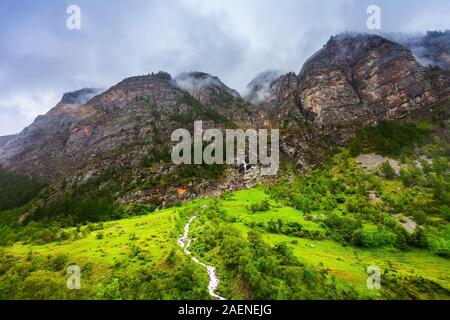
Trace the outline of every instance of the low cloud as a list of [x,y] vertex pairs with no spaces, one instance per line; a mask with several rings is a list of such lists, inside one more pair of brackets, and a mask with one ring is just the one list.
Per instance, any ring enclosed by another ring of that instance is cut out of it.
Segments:
[[[253,77],[265,70],[274,69],[299,72],[304,61],[327,41],[331,35],[348,30],[366,31],[366,8],[372,1],[346,0],[323,1],[309,0],[283,0],[279,1],[263,0],[168,0],[98,1],[80,0],[74,1],[25,0],[21,1],[5,1],[0,8],[0,89],[0,135],[18,132],[38,115],[46,112],[60,100],[64,92],[72,91],[87,87],[108,88],[126,77],[163,70],[175,75],[185,71],[197,70],[216,75],[228,86],[242,92]],[[397,1],[379,0],[378,4],[382,10],[382,27],[389,31],[413,32],[441,28],[448,22],[449,1],[436,0],[432,4],[417,0],[413,1],[401,0]],[[67,30],[66,25],[66,7],[72,4],[79,5],[82,13],[81,30]]]

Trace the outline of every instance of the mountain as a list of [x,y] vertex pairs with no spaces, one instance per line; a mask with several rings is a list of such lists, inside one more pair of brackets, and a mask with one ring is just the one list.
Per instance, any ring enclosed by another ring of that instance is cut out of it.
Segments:
[[[213,75],[196,71],[175,76],[162,72],[127,78],[106,90],[87,89],[66,93],[55,107],[17,135],[0,138],[0,299],[194,299],[223,298],[235,300],[250,299],[448,299],[450,295],[449,256],[450,189],[449,160],[450,79],[448,71],[421,65],[408,48],[385,38],[373,35],[343,34],[332,38],[295,73],[264,72],[251,81],[242,96]],[[203,128],[280,128],[281,168],[276,176],[260,177],[256,166],[200,165],[174,165],[170,159],[171,133],[177,128],[186,128],[192,133],[194,120],[203,120]],[[67,290],[67,268],[76,265],[82,270],[82,290]],[[380,269],[382,288],[374,291],[368,284],[368,266]]]
[[151,154],[161,139],[170,139],[170,133],[176,128],[184,125],[191,126],[193,119],[201,118],[212,121],[216,125],[229,120],[225,117],[205,107],[197,100],[173,82],[171,76],[165,73],[155,74],[128,78],[102,93],[90,99],[94,91],[87,89],[65,94],[60,102],[44,116],[38,117],[34,123],[27,128],[0,150],[0,162],[5,169],[22,172],[55,181],[78,171],[89,171],[98,166],[105,168],[113,164],[136,162]]
[[395,119],[412,110],[425,107],[443,98],[442,94],[443,88],[448,88],[450,77],[442,73],[436,83],[425,68],[418,63],[407,48],[376,35],[343,35],[331,38],[323,48],[307,60],[299,74],[287,73],[271,83],[271,92],[266,101],[271,105],[272,113],[281,123],[292,119],[291,115],[310,119],[316,124],[323,127],[327,130],[338,125],[343,126],[353,123],[362,124],[372,123],[380,119]]
[[79,91],[64,94],[63,99],[45,115],[37,117],[33,124],[24,129],[20,134],[10,137],[6,143],[0,146],[0,162],[3,168],[10,170],[32,175],[43,178],[50,178],[59,174],[60,167],[55,167],[54,163],[63,163],[67,161],[64,154],[64,149],[68,138],[70,134],[70,128],[78,121],[83,118],[88,116],[89,110],[84,109],[79,105],[74,102],[85,100],[86,92],[93,93],[96,89],[84,89]]
[[[281,151],[283,157],[295,162],[299,168],[320,162],[329,149],[352,138],[359,127],[385,119],[398,119],[413,111],[426,108],[449,95],[450,79],[448,74],[440,70],[425,68],[417,62],[409,49],[377,35],[342,34],[331,38],[322,49],[309,58],[298,74],[291,72],[280,76],[278,71],[263,72],[250,82],[244,98],[235,90],[227,86],[217,77],[201,72],[182,73],[174,78],[165,72],[127,78],[102,93],[97,89],[84,89],[64,95],[61,101],[45,115],[37,118],[35,122],[18,135],[0,147],[0,164],[4,169],[26,174],[54,183],[64,181],[71,187],[102,174],[110,168],[134,168],[135,172],[126,179],[137,182],[169,172],[175,177],[183,174],[180,167],[173,167],[168,160],[170,135],[176,128],[186,128],[192,131],[194,120],[205,120],[204,127],[232,128],[239,127],[244,128],[279,127],[281,131]],[[203,185],[202,191],[208,188],[240,188],[239,179],[212,187],[207,180],[192,182],[195,175],[180,184],[164,181],[164,188],[155,193],[161,195],[178,188],[188,189],[184,196],[189,197],[203,194],[195,185]],[[151,174],[142,163],[151,164],[155,167]],[[140,200],[152,191],[149,187],[144,194],[137,195]]]
[[273,98],[273,93],[271,90],[271,84],[282,75],[282,72],[277,70],[269,70],[259,74],[247,85],[245,98],[252,103],[256,105],[263,105],[270,102],[272,96]]
[[259,75],[249,83],[250,94],[246,96],[250,102],[258,98],[257,104],[267,109],[274,125],[282,128],[281,150],[296,161],[299,167],[319,161],[323,152],[336,144],[340,144],[352,138],[356,130],[363,125],[372,124],[383,119],[393,120],[398,119],[415,110],[426,108],[450,95],[450,74],[444,71],[424,67],[418,63],[409,49],[377,35],[355,34],[343,34],[333,37],[317,52],[307,60],[298,74],[290,72],[275,79],[275,72]]

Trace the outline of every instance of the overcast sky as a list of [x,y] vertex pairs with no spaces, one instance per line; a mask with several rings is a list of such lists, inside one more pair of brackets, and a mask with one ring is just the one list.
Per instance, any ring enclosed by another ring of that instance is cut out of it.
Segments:
[[[248,82],[261,71],[272,69],[299,72],[304,61],[327,41],[331,35],[345,31],[371,31],[366,28],[367,7],[374,3],[381,8],[382,32],[419,32],[450,29],[450,0],[387,0],[383,1],[365,0],[176,0],[71,0],[0,0],[0,135],[16,133],[32,122],[37,115],[45,113],[59,101],[63,93],[86,87],[108,88],[125,77],[164,70],[174,75],[180,72],[198,70],[217,75],[228,85],[242,92]],[[69,30],[66,26],[67,15],[66,10],[73,3],[81,8],[81,30]]]

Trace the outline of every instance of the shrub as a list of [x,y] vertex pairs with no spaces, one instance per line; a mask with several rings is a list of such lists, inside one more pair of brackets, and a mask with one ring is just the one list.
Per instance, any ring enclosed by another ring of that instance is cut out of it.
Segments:
[[261,202],[253,203],[252,204],[248,206],[248,210],[252,213],[260,212],[264,212],[270,210],[270,205],[268,201],[269,200],[262,200]]
[[363,128],[357,134],[356,138],[350,147],[350,151],[353,156],[360,154],[364,146],[367,146],[375,152],[388,155],[392,155],[399,154],[409,148],[415,143],[429,135],[430,131],[426,129],[418,128],[415,124],[397,121],[393,122],[384,120],[379,122],[376,126]]
[[333,213],[328,216],[324,221],[324,223],[328,230],[332,238],[337,241],[349,244],[352,242],[354,232],[361,227],[361,222],[353,218],[347,217],[340,217]]
[[418,227],[412,235],[411,235],[409,243],[413,246],[424,249],[429,247],[427,236],[424,229],[422,227]]
[[381,247],[389,245],[397,245],[397,236],[393,233],[375,226],[371,227],[365,227],[361,229],[360,236],[360,244],[365,247],[370,248]]
[[382,163],[380,167],[380,172],[383,177],[390,180],[390,179],[394,179],[396,177],[396,173],[395,171],[390,164],[389,161],[386,161]]

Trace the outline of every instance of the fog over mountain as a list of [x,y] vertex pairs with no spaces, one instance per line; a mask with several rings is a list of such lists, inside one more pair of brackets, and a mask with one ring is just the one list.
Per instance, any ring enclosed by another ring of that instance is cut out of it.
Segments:
[[[18,1],[5,0],[0,8],[0,49],[2,56],[0,63],[0,85],[2,92],[0,99],[0,135],[16,133],[32,122],[37,115],[45,113],[60,100],[63,93],[86,88],[106,88],[126,77],[164,70],[174,75],[191,70],[198,70],[216,75],[228,86],[242,93],[249,82],[261,71],[273,69],[298,72],[308,57],[321,48],[331,35],[350,30],[368,32],[366,24],[368,15],[366,11],[372,1],[342,0],[337,1],[285,0],[277,2],[265,0],[230,1],[226,0],[210,1],[188,0],[113,2],[108,3],[80,0],[76,3],[82,11],[81,30],[67,30],[66,25],[68,1]],[[432,3],[420,1],[382,1],[376,3],[381,7],[382,28],[379,32],[425,32],[429,30],[445,30],[449,28],[448,21],[449,1],[437,0]]]
[[386,34],[386,37],[407,47],[411,50],[415,57],[422,65],[426,66],[430,65],[439,67],[443,69],[450,69],[450,29],[443,32],[437,31],[429,31],[425,34],[418,33],[412,34],[404,34],[400,33]]

